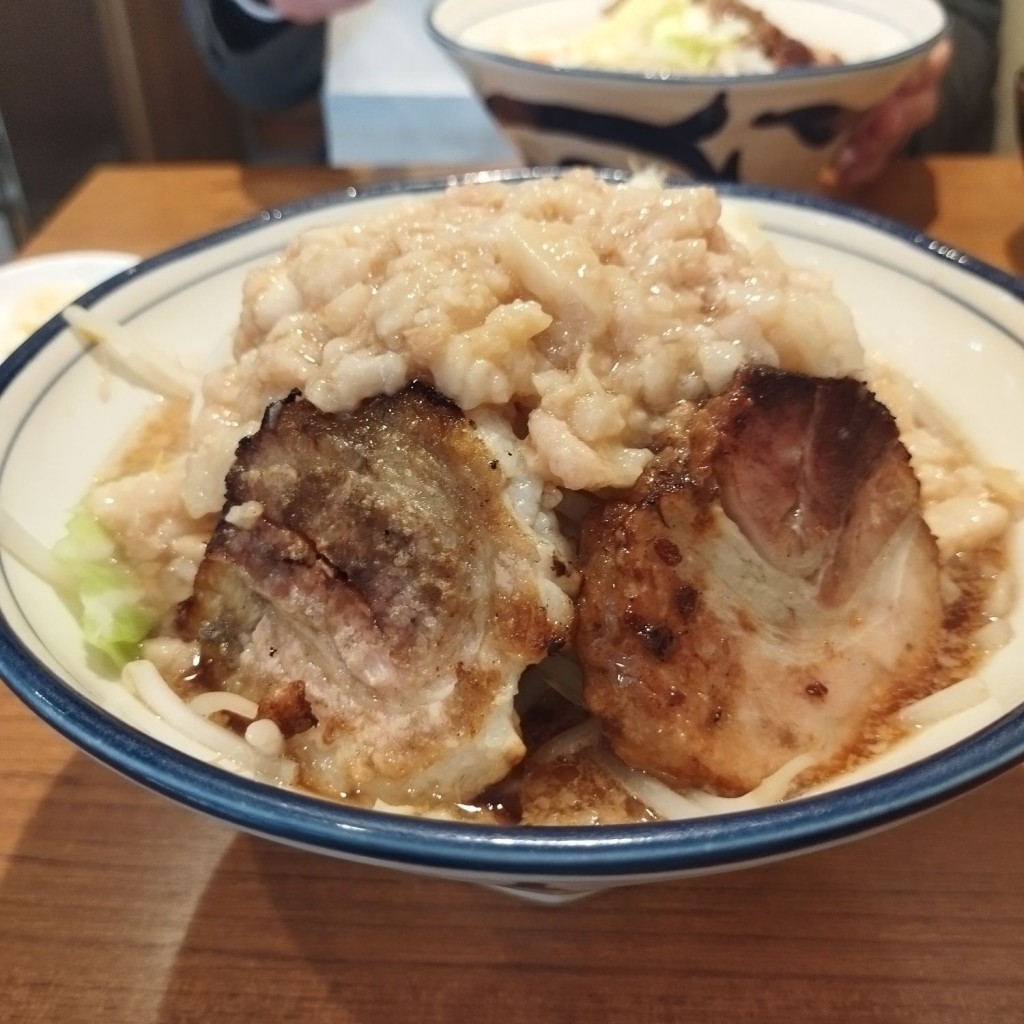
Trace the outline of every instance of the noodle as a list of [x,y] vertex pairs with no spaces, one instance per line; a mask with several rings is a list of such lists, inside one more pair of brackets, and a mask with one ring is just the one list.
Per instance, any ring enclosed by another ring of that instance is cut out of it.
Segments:
[[132,333],[114,321],[108,321],[77,305],[71,305],[64,310],[64,317],[76,337],[88,347],[98,346],[118,369],[166,397],[190,398],[196,392],[196,381],[175,362],[158,351],[143,347]]
[[227,761],[249,772],[261,780],[286,785],[294,783],[298,768],[293,762],[268,755],[231,731],[208,720],[184,703],[169,686],[151,662],[140,660],[127,664],[122,673],[122,681],[131,690],[159,717],[189,738],[218,754]]

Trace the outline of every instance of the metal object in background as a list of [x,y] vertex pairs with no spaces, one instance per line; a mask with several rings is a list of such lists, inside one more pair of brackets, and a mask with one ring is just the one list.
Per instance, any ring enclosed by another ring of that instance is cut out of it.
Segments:
[[28,237],[31,226],[31,218],[14,157],[13,151],[3,118],[0,111],[0,213],[7,218],[15,243],[21,245]]

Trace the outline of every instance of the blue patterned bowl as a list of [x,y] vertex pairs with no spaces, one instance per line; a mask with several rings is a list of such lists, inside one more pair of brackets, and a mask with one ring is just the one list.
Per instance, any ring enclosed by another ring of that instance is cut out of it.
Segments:
[[549,38],[594,22],[609,0],[438,0],[428,16],[429,31],[466,74],[528,163],[551,166],[579,163],[626,168],[648,161],[697,179],[761,184],[811,190],[856,118],[888,95],[914,70],[946,30],[944,8],[932,0],[760,0],[756,5],[791,36],[842,59],[840,64],[744,75],[663,76],[561,67],[520,59],[507,53],[510,39]]
[[[242,776],[218,755],[142,702],[90,658],[74,614],[53,589],[9,551],[0,551],[0,678],[32,710],[75,745],[121,774],[187,807],[261,836],[327,855],[492,886],[526,897],[558,902],[605,888],[741,868],[856,838],[939,806],[1024,760],[1024,602],[1017,601],[1009,620],[1015,636],[978,670],[981,694],[871,761],[807,797],[775,805],[641,825],[561,827],[476,825],[365,810]],[[722,186],[721,193],[738,222],[755,223],[785,259],[827,275],[850,309],[866,348],[940,406],[981,460],[1024,476],[1024,284],[934,240],[827,200],[746,186]],[[108,457],[152,406],[153,393],[91,358],[58,314],[0,364],[0,511],[47,548],[62,535],[67,517]],[[266,213],[128,268],[78,299],[93,315],[122,324],[156,351],[200,369],[226,359],[248,269],[277,254],[300,231],[356,218],[444,187],[439,181],[356,189]],[[1024,522],[1013,526],[1013,572],[1024,579]],[[550,173],[549,169],[524,169],[476,176],[513,181]]]

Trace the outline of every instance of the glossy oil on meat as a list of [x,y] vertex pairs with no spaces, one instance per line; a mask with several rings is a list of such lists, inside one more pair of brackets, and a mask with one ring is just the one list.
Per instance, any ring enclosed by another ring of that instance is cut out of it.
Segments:
[[179,611],[180,632],[201,642],[201,683],[246,694],[290,736],[308,784],[321,791],[399,803],[464,800],[505,775],[524,753],[512,701],[520,673],[566,640],[572,617],[572,600],[558,584],[566,576],[564,553],[517,516],[505,496],[510,481],[503,463],[516,441],[510,431],[498,449],[456,407],[425,386],[412,385],[395,395],[373,399],[351,414],[325,414],[297,394],[270,407],[259,432],[243,441],[227,481],[227,505],[198,572],[193,596]]
[[798,755],[809,755],[820,769],[836,766],[870,742],[873,722],[925,688],[943,629],[937,546],[921,516],[918,484],[890,413],[853,379],[818,379],[762,368],[741,370],[726,393],[710,400],[678,429],[625,500],[612,501],[591,514],[583,529],[581,559],[584,581],[579,610],[578,644],[585,675],[584,695],[617,753],[628,763],[676,785],[735,795],[748,791]]

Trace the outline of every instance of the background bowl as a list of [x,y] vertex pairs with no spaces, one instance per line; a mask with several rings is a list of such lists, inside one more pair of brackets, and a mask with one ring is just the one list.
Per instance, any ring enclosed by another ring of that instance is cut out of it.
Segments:
[[128,253],[99,251],[79,251],[16,259],[0,266],[0,359],[5,358],[31,333],[69,301],[92,286],[135,263],[139,257]]
[[912,72],[944,32],[946,21],[942,7],[932,0],[750,0],[792,36],[843,59],[843,65],[751,75],[674,77],[551,67],[501,54],[502,41],[511,35],[543,38],[591,23],[610,0],[438,0],[428,16],[429,30],[468,76],[494,116],[503,125],[528,163],[554,166],[578,163],[625,168],[647,159],[698,179],[765,184],[811,191],[855,118],[889,94]]
[[[557,828],[473,826],[361,810],[245,778],[218,764],[215,754],[175,730],[89,661],[74,616],[48,586],[4,552],[0,560],[0,676],[30,708],[79,747],[129,778],[190,807],[253,833],[329,855],[490,885],[538,898],[561,900],[606,887],[739,868],[853,838],[939,805],[1024,759],[1024,610],[1019,605],[1010,620],[1017,637],[978,670],[988,694],[812,796],[771,807],[647,825]],[[1024,474],[1024,290],[1019,282],[914,233],[825,201],[736,186],[724,188],[725,201],[741,219],[753,217],[785,258],[829,274],[851,310],[865,346],[912,379],[939,404],[985,461]],[[47,546],[61,536],[69,509],[80,500],[99,465],[153,401],[151,394],[109,371],[86,353],[59,316],[43,327],[0,367],[0,507]],[[101,316],[122,322],[156,348],[181,356],[186,365],[215,366],[227,357],[247,269],[277,253],[300,230],[366,214],[411,194],[428,194],[443,182],[370,188],[278,210],[143,262],[90,291],[79,302]],[[522,178],[551,172],[528,170],[480,177]],[[1014,570],[1024,579],[1024,550],[1016,543]]]

